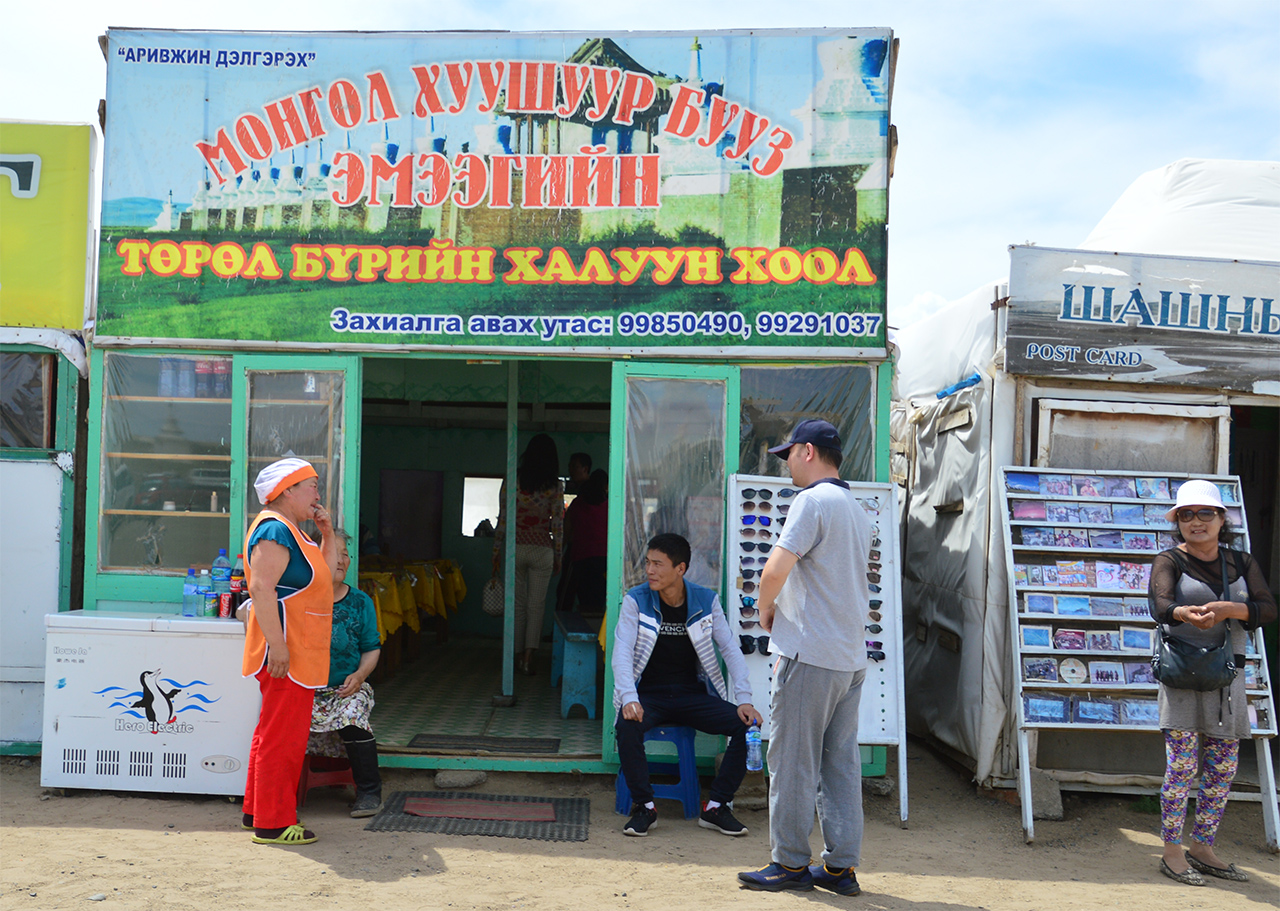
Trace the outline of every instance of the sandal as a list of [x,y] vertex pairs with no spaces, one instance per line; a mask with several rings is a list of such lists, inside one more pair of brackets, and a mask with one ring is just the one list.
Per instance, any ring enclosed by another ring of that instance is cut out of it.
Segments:
[[242,813],[241,829],[251,831],[255,828],[253,824],[253,815],[246,813]]
[[1245,882],[1249,880],[1248,874],[1240,870],[1233,864],[1229,864],[1227,868],[1216,867],[1206,863],[1194,857],[1188,852],[1184,852],[1187,862],[1198,872],[1226,880]]
[[1162,858],[1160,864],[1160,870],[1163,874],[1181,884],[1195,886],[1205,886],[1208,884],[1201,875],[1193,868],[1180,873],[1174,872]]
[[298,845],[304,845],[316,842],[318,838],[314,833],[299,824],[294,824],[283,829],[274,837],[267,837],[257,834],[253,836],[252,841],[257,844]]

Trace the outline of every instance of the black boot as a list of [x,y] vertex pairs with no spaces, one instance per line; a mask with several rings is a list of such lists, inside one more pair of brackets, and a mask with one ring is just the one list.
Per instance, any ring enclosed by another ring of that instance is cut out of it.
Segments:
[[360,731],[364,739],[344,740],[344,745],[349,758],[356,790],[356,798],[350,814],[353,818],[369,817],[377,814],[382,809],[381,784],[376,743],[370,732]]

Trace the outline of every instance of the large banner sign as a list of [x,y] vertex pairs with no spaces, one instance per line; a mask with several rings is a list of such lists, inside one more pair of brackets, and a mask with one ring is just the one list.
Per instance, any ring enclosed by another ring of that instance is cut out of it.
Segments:
[[114,30],[109,33],[106,148],[98,324],[99,341],[161,339],[295,342],[332,347],[407,346],[477,348],[777,352],[782,349],[883,350],[884,336],[891,32],[885,30],[688,34],[233,33]]
[[1010,294],[1006,341],[1006,370],[1012,374],[1200,386],[1280,396],[1280,264],[1016,246],[1011,249]]

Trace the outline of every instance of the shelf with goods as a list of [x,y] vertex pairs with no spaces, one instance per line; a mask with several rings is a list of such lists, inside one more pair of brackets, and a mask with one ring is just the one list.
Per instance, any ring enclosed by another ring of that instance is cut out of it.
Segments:
[[[1166,518],[1180,487],[1191,475],[1142,471],[1084,471],[1004,467],[999,492],[1006,545],[1010,630],[1013,650],[1019,757],[1019,789],[1029,806],[1031,755],[1029,731],[1159,733],[1159,688],[1151,669],[1152,647],[1160,628],[1150,613],[1147,594],[1151,565],[1157,554],[1176,545],[1173,523]],[[1260,762],[1270,767],[1269,738],[1276,734],[1276,716],[1259,629],[1247,635],[1243,673],[1251,727]],[[1238,477],[1199,475],[1218,485],[1234,536],[1228,547],[1248,551],[1249,541]]]

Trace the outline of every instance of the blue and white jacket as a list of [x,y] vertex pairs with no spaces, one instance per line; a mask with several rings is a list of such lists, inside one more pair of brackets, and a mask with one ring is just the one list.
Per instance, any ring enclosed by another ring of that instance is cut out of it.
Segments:
[[[734,686],[734,705],[754,703],[743,655],[733,640],[716,592],[686,580],[687,630],[701,665],[699,676],[722,699],[729,700],[728,690],[716,656],[716,648],[724,659]],[[629,590],[624,597],[615,631],[612,659],[615,711],[627,703],[639,701],[637,683],[649,660],[656,644],[661,617],[661,603],[657,592],[644,583]]]

